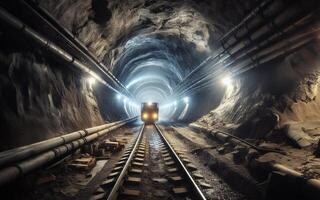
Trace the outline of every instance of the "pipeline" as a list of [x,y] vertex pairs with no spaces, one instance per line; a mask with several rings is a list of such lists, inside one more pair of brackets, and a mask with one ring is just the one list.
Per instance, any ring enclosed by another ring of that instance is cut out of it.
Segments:
[[[289,7],[284,6],[285,4],[281,1],[265,1],[237,26],[233,30],[229,32],[220,40],[221,45],[214,57],[209,57],[194,70],[179,84],[175,90],[177,94],[183,95],[182,92],[188,90],[184,88],[192,87],[196,82],[200,82],[200,80],[205,78],[211,73],[202,69],[207,67],[211,67],[210,71],[215,70],[208,63],[214,63],[214,66],[218,64],[223,64],[228,61],[231,62],[240,57],[246,56],[250,53],[262,49],[262,47],[269,46],[281,39],[288,37],[298,29],[303,27],[301,23],[313,8],[309,5],[298,6],[301,4],[294,4]],[[258,21],[254,18],[259,12],[263,20]],[[186,80],[192,78],[193,74],[197,76],[195,80],[191,81]],[[204,70],[201,72],[195,74],[195,71]],[[318,15],[316,11],[312,16]],[[260,42],[265,44],[262,46],[260,44]],[[269,22],[265,21],[269,18]],[[250,19],[254,23],[250,23]],[[266,23],[262,23],[264,20]]]
[[[187,80],[197,73],[196,72],[209,65],[209,63],[215,63],[221,60],[224,55],[225,54],[229,55],[227,50],[225,46],[230,47],[238,43],[242,43],[239,39],[240,36],[236,36],[236,33],[242,33],[246,34],[250,32],[249,27],[255,28],[260,27],[264,24],[265,17],[262,17],[257,20],[257,16],[263,15],[262,13],[270,7],[276,11],[270,13],[268,18],[274,17],[279,14],[283,6],[278,4],[283,1],[281,1],[265,0],[257,7],[246,17],[236,26],[230,31],[223,36],[219,41],[221,45],[219,49],[215,51],[213,56],[211,56],[204,61],[197,67],[188,74],[180,83],[175,90],[177,91],[185,85],[190,85],[190,81]],[[225,45],[228,43],[230,45]],[[228,42],[226,41],[231,40]],[[198,77],[198,72],[197,75]]]
[[106,124],[73,132],[71,133],[65,134],[62,136],[57,137],[53,138],[43,141],[28,145],[11,149],[6,151],[0,152],[0,167],[7,165],[11,163],[20,161],[27,158],[43,152],[56,147],[59,146],[75,141],[75,140],[83,138],[105,129],[111,128],[119,125],[123,125],[130,122],[135,121],[136,117],[124,120]]
[[127,95],[132,96],[125,86],[113,75],[103,63],[98,61],[97,57],[91,52],[89,51],[87,47],[82,44],[75,36],[66,29],[60,25],[58,21],[49,13],[40,7],[38,6],[37,2],[21,0],[26,9],[33,13],[38,19],[48,27],[58,34],[60,40],[68,44],[67,47],[72,47],[77,52],[77,56],[79,56],[85,60],[85,62],[89,63],[98,69],[116,86],[123,90]]
[[[245,62],[238,65],[239,68],[234,67],[232,67],[236,69],[234,71],[230,70],[230,72],[234,75],[232,76],[236,76],[252,69],[266,63],[281,57],[289,55],[305,45],[315,40],[311,38],[302,38],[302,39],[291,45],[287,45],[276,50],[255,60],[251,60],[249,59]],[[190,95],[194,93],[198,90],[207,87],[214,85],[219,79],[222,79],[223,71],[224,70],[220,69],[221,73],[220,76],[217,76],[204,83],[201,84],[201,81],[198,82],[191,87],[185,90],[184,95]],[[214,72],[217,73],[219,72]]]
[[[297,23],[290,26],[284,31],[283,31],[281,36],[282,40],[274,36],[269,42],[249,50],[238,57],[234,56],[232,61],[231,59],[228,64],[227,61],[222,61],[213,65],[216,68],[223,64],[224,68],[229,68],[229,70],[234,76],[249,70],[260,65],[280,57],[288,54],[296,50],[314,39],[316,35],[320,30],[319,22],[314,21],[315,16],[317,16],[317,11],[308,17],[313,20],[308,20],[303,23],[301,21],[295,22]],[[208,80],[205,84],[208,86],[216,81],[213,76],[219,73],[219,71],[223,72],[223,68],[221,66],[220,69],[218,69],[214,72],[210,74],[210,77],[206,74],[197,79],[197,82],[180,92],[181,93],[191,93],[191,90],[195,90],[205,86],[204,84],[199,85],[206,80]],[[300,30],[301,27],[304,27],[304,30]]]
[[118,90],[113,87],[104,80],[90,68],[90,67],[83,63],[78,59],[67,52],[34,30],[29,27],[18,19],[9,13],[4,9],[0,7],[0,19],[7,23],[10,26],[15,29],[19,31],[40,45],[44,47],[63,60],[68,63],[71,64],[82,71],[89,74],[95,78],[98,81],[109,88],[110,89],[115,92],[121,94]]
[[[231,67],[230,72],[235,76],[245,72],[258,66],[264,64],[273,60],[290,54],[297,50],[308,43],[312,42],[315,39],[309,35],[320,32],[320,26],[315,29],[300,35],[292,37],[275,44],[274,45],[260,51],[254,56],[249,56],[244,60],[238,63],[233,62],[225,65],[225,67]],[[185,90],[185,94],[186,93],[190,94],[200,88],[209,86],[215,83],[219,77],[215,77],[215,78],[208,81],[201,85],[200,84],[206,80],[203,79],[193,85],[193,87]],[[218,73],[219,71],[216,71],[213,75]],[[223,71],[221,68],[220,71]],[[209,79],[208,77],[205,79]]]
[[[222,40],[220,41],[225,40],[233,34],[233,32],[237,31],[241,26],[242,25],[246,23],[250,20],[255,18],[257,13],[262,12],[262,10],[266,9],[266,6],[273,0],[267,0],[265,1],[264,1],[257,7],[246,17],[236,26],[230,31],[224,35],[221,39]],[[221,47],[213,53],[215,54],[211,56],[206,59],[199,65],[194,69],[185,77],[183,79],[180,83],[176,88],[175,90],[177,90],[185,84],[189,82],[187,80],[198,71],[202,69],[207,63],[217,61],[220,57],[221,53],[223,53],[223,48]]]
[[[224,63],[224,68],[230,68],[230,70],[234,75],[242,73],[252,68],[270,61],[281,56],[285,55],[290,53],[309,42],[315,38],[316,34],[320,32],[320,22],[315,22],[306,27],[302,30],[293,34],[289,38],[289,36],[282,40],[277,40],[264,46],[264,45],[259,48],[255,49],[254,53],[246,52],[248,53],[237,59],[236,58],[229,63]],[[204,79],[200,81],[204,81]]]
[[[18,149],[19,159],[14,160],[16,163],[8,165],[0,170],[0,187],[9,182],[14,180],[23,175],[40,168],[53,161],[63,156],[70,154],[83,145],[91,142],[105,135],[109,132],[119,128],[128,123],[135,121],[137,117],[117,122],[110,126],[104,125],[86,129],[82,133],[82,131],[72,133],[66,135],[69,140],[66,142],[60,143],[56,140],[50,139],[47,148],[45,145],[48,140],[43,142],[34,144],[35,148],[33,149],[32,145],[27,146],[18,148],[13,150],[17,150]],[[22,155],[26,156],[28,155],[27,159],[22,160]],[[81,135],[87,131],[92,134]],[[22,148],[28,151],[19,151]],[[14,151],[9,154],[14,156]],[[82,137],[76,137],[77,134]],[[62,137],[58,137],[58,139],[62,139]],[[51,144],[54,143],[55,145]]]
[[[295,23],[290,25],[284,30],[279,34],[277,33],[269,35],[270,38],[265,40],[263,45],[259,44],[260,45],[254,45],[254,43],[251,44],[247,47],[251,47],[245,51],[242,50],[234,52],[231,56],[227,55],[221,55],[219,62],[217,62],[213,65],[215,66],[223,64],[225,66],[229,66],[233,63],[237,62],[241,62],[241,59],[248,59],[253,60],[254,54],[255,53],[262,50],[263,48],[267,48],[273,45],[281,39],[290,37],[291,33],[292,34],[300,28],[306,26],[304,22],[301,26],[301,21],[298,19]],[[188,83],[189,87],[193,87],[191,86],[196,83],[194,82],[199,82],[210,78],[208,77],[208,73],[207,71],[202,75],[197,74],[197,79],[192,82]],[[318,14],[314,12],[313,17],[317,15]],[[300,24],[298,25],[300,26],[296,26],[296,23]],[[210,71],[214,70],[214,68],[213,67]],[[184,89],[185,92],[188,89]],[[182,93],[181,89],[179,92]]]

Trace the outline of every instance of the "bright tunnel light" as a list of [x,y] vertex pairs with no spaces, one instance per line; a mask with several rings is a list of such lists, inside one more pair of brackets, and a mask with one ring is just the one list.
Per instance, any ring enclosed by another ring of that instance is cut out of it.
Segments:
[[96,80],[94,77],[89,77],[88,76],[87,81],[89,84],[91,86],[95,84]]
[[232,83],[232,79],[228,76],[227,76],[222,79],[222,83],[227,86],[231,85]]
[[142,116],[144,120],[148,119],[149,115],[148,117],[148,113],[143,113],[143,116]]
[[189,103],[189,98],[188,97],[184,97],[183,100],[185,103]]
[[154,118],[152,119],[157,119],[158,115],[157,113],[153,113],[152,117]]

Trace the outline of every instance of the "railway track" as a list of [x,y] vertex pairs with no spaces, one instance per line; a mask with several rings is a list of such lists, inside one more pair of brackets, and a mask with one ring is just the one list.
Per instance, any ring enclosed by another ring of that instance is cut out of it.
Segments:
[[207,198],[204,195],[197,184],[203,177],[196,173],[196,169],[182,152],[176,152],[164,136],[159,128],[155,123],[151,125],[143,125],[135,139],[126,147],[122,156],[114,165],[112,170],[104,181],[100,185],[94,193],[91,199],[106,199],[110,200],[123,199],[190,199],[203,200]]

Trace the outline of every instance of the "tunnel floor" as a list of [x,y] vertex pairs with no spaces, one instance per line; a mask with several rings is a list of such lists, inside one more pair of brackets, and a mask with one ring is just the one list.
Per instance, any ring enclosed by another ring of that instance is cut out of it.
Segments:
[[[92,199],[97,199],[97,190],[107,180],[113,169],[125,153],[125,147],[122,150],[113,152],[108,158],[99,158],[96,164],[92,169],[84,170],[75,169],[68,164],[77,157],[67,158],[64,162],[56,164],[40,171],[41,172],[31,174],[8,186],[1,191],[2,195],[12,199],[47,199],[51,200],[66,199],[77,199],[81,200]],[[185,182],[180,182],[177,186],[175,182],[170,182],[170,178],[180,176],[178,172],[171,174],[167,172],[168,168],[174,168],[166,165],[166,158],[162,156],[164,155],[160,138],[156,133],[153,125],[146,125],[145,132],[142,140],[147,149],[144,164],[143,173],[139,176],[141,180],[140,186],[134,185],[125,186],[132,189],[138,189],[141,193],[140,197],[130,198],[123,196],[119,199],[197,199],[185,195],[179,196],[172,192],[174,188],[184,187]],[[165,136],[177,153],[183,153],[184,158],[187,158],[195,168],[194,174],[201,177],[201,182],[206,186],[202,189],[207,199],[232,200],[248,199],[248,196],[241,193],[240,188],[235,188],[226,183],[223,177],[219,177],[210,167],[210,158],[201,156],[196,153],[198,146],[189,142],[178,133],[174,131],[175,128],[182,129],[187,129],[183,126],[175,127],[176,126],[161,126]],[[127,147],[133,142],[137,135],[141,126],[136,126],[118,129],[106,137],[102,140],[127,140]],[[194,141],[204,141],[202,137],[196,138],[192,136]],[[22,192],[14,193],[17,189]],[[50,177],[56,177],[50,181]],[[105,197],[100,199],[106,199]]]

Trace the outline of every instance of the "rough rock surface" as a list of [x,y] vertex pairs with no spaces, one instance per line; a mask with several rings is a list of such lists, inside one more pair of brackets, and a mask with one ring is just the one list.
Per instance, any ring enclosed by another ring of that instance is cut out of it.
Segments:
[[317,42],[305,48],[300,50],[282,60],[270,64],[262,69],[258,69],[240,77],[233,81],[232,85],[226,88],[226,93],[220,105],[209,113],[198,120],[198,123],[214,128],[222,129],[226,129],[245,138],[266,139],[271,135],[275,138],[284,136],[291,139],[296,147],[306,147],[316,143],[319,139],[319,113],[320,109],[319,94],[319,71],[320,73],[319,46]]
[[77,75],[67,70],[58,69],[51,66],[44,60],[40,60],[30,53],[17,52],[5,55],[1,51],[0,56],[1,69],[0,78],[0,104],[2,111],[0,115],[1,123],[0,145],[2,150],[15,146],[19,146],[57,136],[63,133],[103,123],[95,97],[92,91],[84,80],[79,79]]
[[172,1],[162,0],[158,1],[152,0],[113,0],[109,1],[101,0],[85,0],[81,1],[67,0],[58,1],[40,0],[40,6],[47,10],[66,28],[71,31],[76,36],[107,65],[112,67],[116,58],[122,53],[124,43],[131,38],[139,34],[150,35],[158,34],[176,36],[183,40],[194,44],[197,51],[202,52],[209,53],[212,49],[220,36],[229,29],[243,17],[254,4],[255,0],[246,1],[240,4],[233,0],[224,1],[192,0],[178,0]]
[[[112,71],[120,81],[126,85],[139,101],[155,101],[166,104],[166,97],[171,95],[172,91],[181,79],[216,49],[218,40],[221,36],[242,19],[259,1],[254,0],[246,1],[240,4],[233,0],[222,1],[194,0],[177,0],[173,1],[163,0],[139,0],[135,1],[127,0],[86,0],[82,1],[64,0],[58,2],[45,0],[39,0],[39,5],[50,13],[67,29],[71,32]],[[207,99],[203,102],[200,94],[193,101],[202,101],[201,109],[198,109],[191,104],[189,110],[196,110],[193,114],[185,112],[185,116],[199,117],[215,104],[221,97],[221,91],[215,89],[215,93],[206,93]],[[180,113],[175,116],[169,116],[170,110],[161,112],[166,116],[159,116],[167,119],[178,118]],[[183,109],[176,109],[182,114]],[[155,99],[148,99],[151,95]],[[130,112],[132,108],[125,108]],[[132,116],[136,113],[128,113]]]
[[[122,65],[117,64],[119,60],[129,62],[136,57],[138,53],[127,54],[128,48],[137,36],[159,40],[161,45],[167,46],[167,50],[159,54],[175,65],[178,65],[183,76],[214,50],[218,38],[246,15],[257,2],[252,0],[240,4],[235,0],[220,0],[216,1],[202,0],[181,0],[171,1],[163,0],[159,1],[149,0],[83,0],[79,1],[71,0],[52,1],[48,0],[38,0],[39,6],[48,11],[58,22],[72,33],[92,52],[96,55],[98,59],[111,69],[115,67],[121,68]],[[79,76],[68,70],[63,69],[51,60],[47,60],[46,55],[36,53],[30,49],[24,50],[19,49],[24,45],[19,44],[17,49],[7,46],[2,46],[3,52],[2,57],[3,67],[1,73],[1,106],[5,111],[1,116],[6,133],[1,134],[1,137],[11,137],[0,147],[4,149],[11,147],[10,141],[14,140],[17,146],[58,135],[58,133],[99,124],[103,121],[101,115],[105,118],[108,105],[98,105],[103,104],[108,95],[100,93],[96,96]],[[169,77],[165,84],[172,84],[176,81]],[[156,52],[149,59],[159,58]],[[122,77],[122,81],[126,82],[126,77]],[[8,37],[0,38],[5,41]],[[28,133],[32,131],[32,138]],[[162,41],[161,38],[169,38]],[[173,74],[170,70],[167,74]]]

